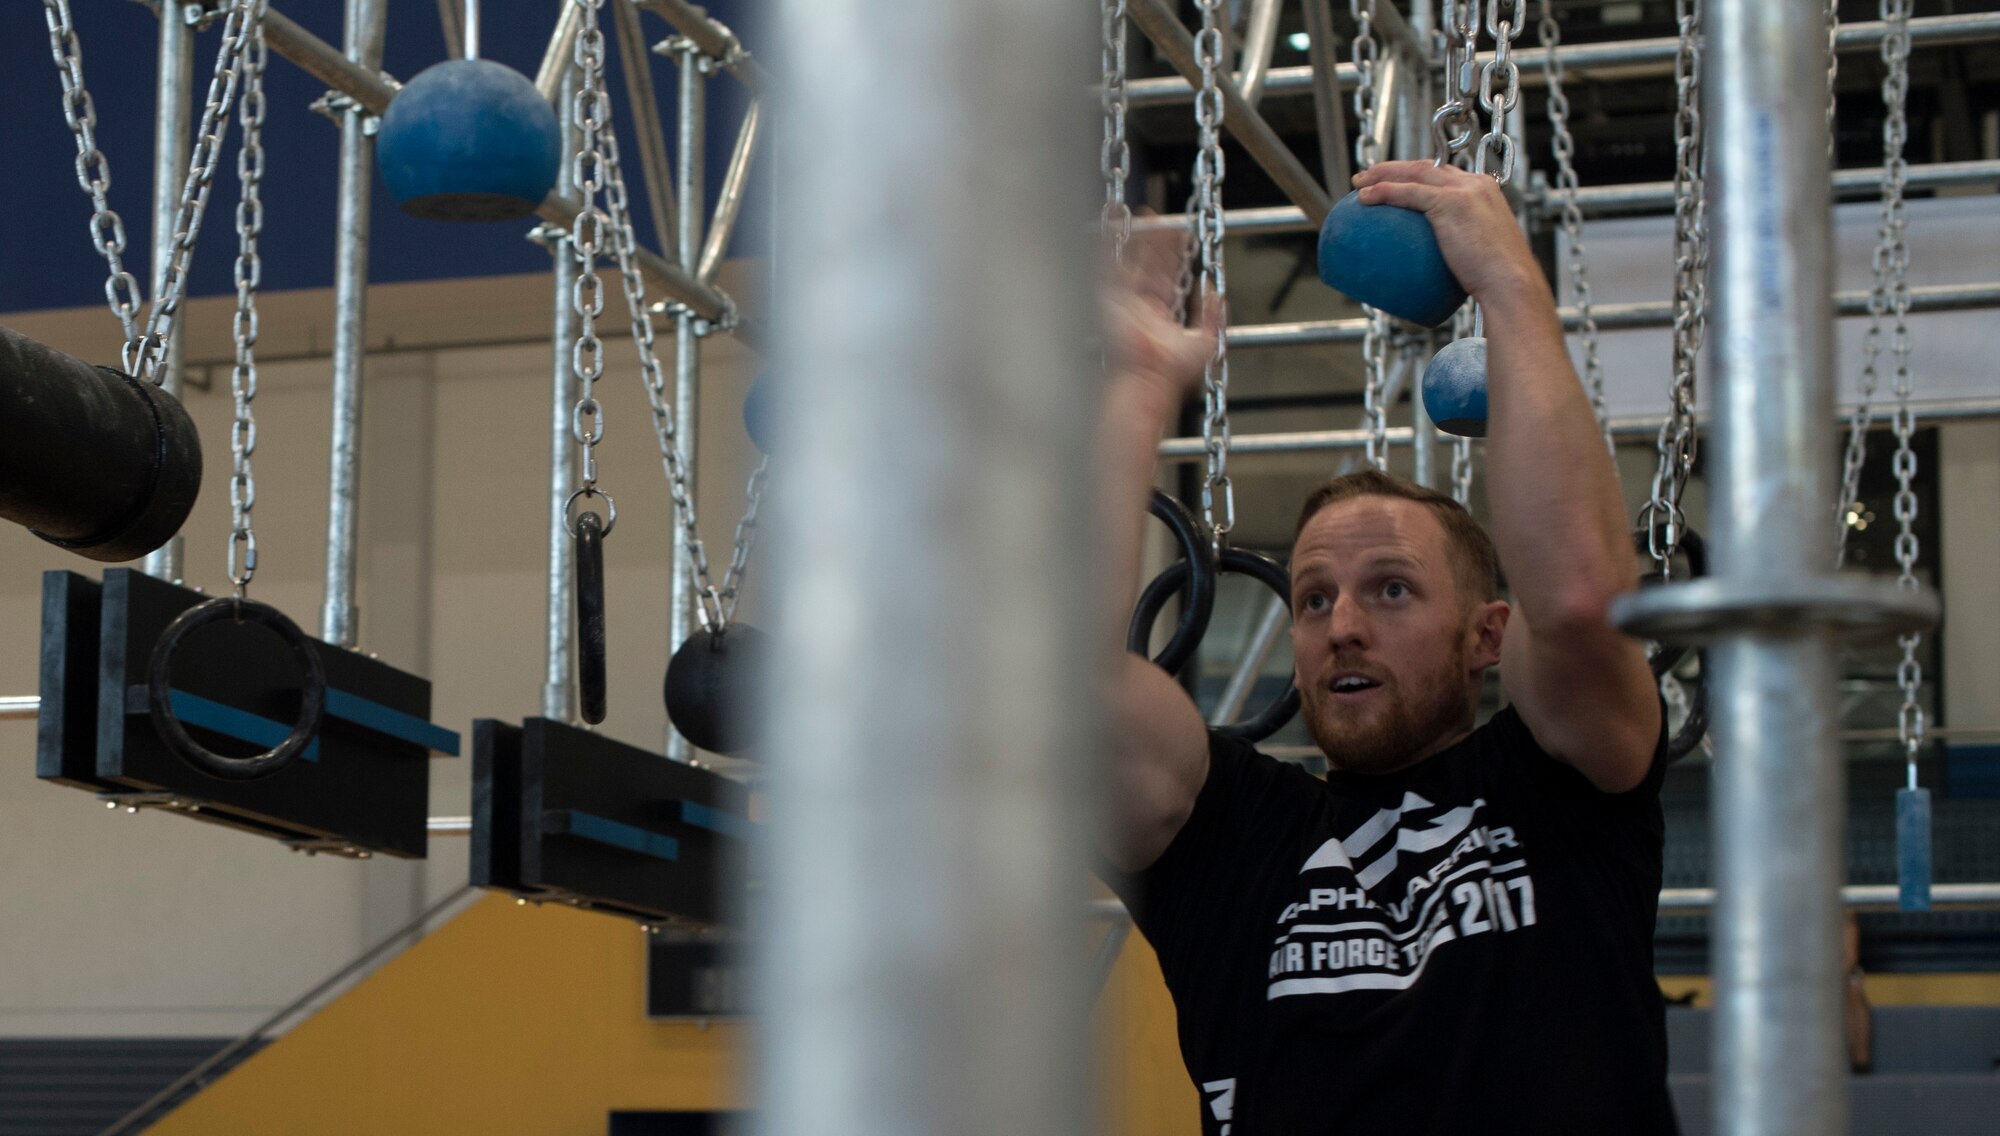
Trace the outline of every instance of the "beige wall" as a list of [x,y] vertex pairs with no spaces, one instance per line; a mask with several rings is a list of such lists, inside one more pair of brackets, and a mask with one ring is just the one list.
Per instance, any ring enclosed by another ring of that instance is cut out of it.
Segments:
[[[278,843],[176,817],[108,811],[86,793],[34,780],[34,723],[0,721],[0,866],[0,1035],[223,1034],[246,1028],[465,879],[465,841],[440,838],[426,863],[295,856]],[[433,680],[435,721],[464,732],[475,715],[517,719],[541,710],[549,402],[548,278],[530,276],[453,284],[395,285],[372,290],[370,345],[399,348],[370,357],[359,556],[360,647]],[[263,348],[261,375],[255,464],[260,567],[250,594],[281,607],[311,633],[320,627],[325,546],[331,296],[316,291],[266,297]],[[668,496],[629,339],[613,347],[600,395],[608,410],[600,484],[619,499],[620,521],[606,548],[611,627],[608,735],[645,747],[660,747],[666,726],[660,688],[667,660]],[[719,336],[706,347],[700,454],[702,531],[724,565],[752,456],[739,415],[752,364],[741,348]],[[51,567],[96,575],[101,567],[49,547],[13,525],[0,526],[0,695],[35,693],[40,574]],[[213,593],[226,589],[228,368],[214,368],[214,388],[185,396],[207,446],[203,495],[186,528],[186,580]],[[98,309],[5,317],[6,324],[89,359],[116,357],[115,324]],[[197,363],[227,359],[227,307],[207,299],[191,306],[190,357]],[[432,814],[468,814],[469,755],[433,761]]]

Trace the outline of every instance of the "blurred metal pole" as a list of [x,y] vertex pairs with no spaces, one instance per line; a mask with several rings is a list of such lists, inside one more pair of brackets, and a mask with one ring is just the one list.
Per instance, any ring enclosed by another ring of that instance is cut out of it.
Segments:
[[1238,88],[1246,104],[1254,108],[1261,100],[1277,38],[1282,9],[1281,0],[1252,0],[1241,50],[1241,62],[1237,80]]
[[581,29],[584,9],[575,3],[565,2],[535,75],[535,85],[544,98],[559,109],[563,94],[561,88],[563,77],[573,64],[575,40]]
[[1248,698],[1262,672],[1264,665],[1279,635],[1290,624],[1290,610],[1285,600],[1274,596],[1267,604],[1235,669],[1226,683],[1208,722],[1212,726],[1230,725],[1238,719]]
[[1114,660],[1097,595],[1091,443],[1097,400],[1092,241],[1077,239],[1097,215],[1096,122],[1077,101],[1096,73],[1096,9],[1067,0],[793,0],[770,24],[784,33],[778,107],[788,179],[815,192],[789,195],[778,319],[782,353],[778,396],[787,472],[773,497],[777,625],[758,931],[763,1132],[773,1136],[1076,1135],[1101,1129],[1091,1114],[1083,830],[1101,740],[1095,693]]
[[[1825,575],[1833,470],[1832,237],[1824,125],[1826,42],[1821,6],[1744,0],[1708,0],[1703,114],[1709,133],[1706,188],[1711,250],[1709,330],[1715,408],[1711,418],[1709,548],[1715,578],[1805,580]],[[1846,1136],[1846,1060],[1842,1039],[1842,905],[1845,778],[1836,739],[1837,648],[1831,626],[1803,621],[1789,631],[1775,627],[1721,634],[1708,648],[1717,756],[1711,814],[1717,863],[1714,1131],[1725,1136]]]
[[[335,308],[332,350],[332,392],[327,543],[321,639],[350,649],[357,644],[356,579],[360,437],[366,345],[366,300],[374,144],[368,132],[370,114],[351,101],[340,112],[340,141],[337,194]],[[346,0],[344,47],[347,58],[365,68],[378,69],[383,58],[386,15],[386,0]]]
[[[651,58],[638,8],[623,0],[610,0],[618,49],[639,152],[639,164],[657,245],[664,250],[673,249],[677,231],[675,191],[651,66]],[[575,3],[564,4],[568,13],[581,10]]]
[[[707,68],[701,55],[691,42],[683,42],[674,57],[680,71],[675,164],[677,217],[676,248],[678,266],[696,278],[702,250],[705,217],[705,167]],[[676,317],[674,414],[680,426],[678,441],[685,461],[687,491],[691,500],[698,500],[700,481],[698,474],[699,391],[702,333],[696,314],[683,308]],[[695,626],[693,606],[697,599],[692,574],[693,555],[684,526],[674,523],[672,543],[668,645],[669,658],[690,636]],[[690,742],[669,724],[665,736],[666,757],[686,763],[694,754]]]
[[[158,9],[159,28],[152,214],[150,294],[158,297],[177,236],[175,220],[191,151],[191,114],[195,31],[186,18],[190,9],[177,0],[166,0]],[[176,535],[141,561],[146,574],[178,583],[183,575],[183,537]],[[159,375],[160,387],[177,398],[183,394],[184,338],[177,324],[171,331]]]
[[[1399,159],[1417,159],[1431,156],[1431,141],[1428,128],[1432,94],[1429,57],[1413,58],[1404,56],[1408,80],[1400,85],[1394,106],[1396,125],[1394,156]],[[1420,386],[1411,399],[1412,479],[1425,487],[1438,488],[1443,480],[1436,460],[1438,433],[1426,410],[1421,395],[1421,375],[1436,347],[1436,336],[1428,335],[1404,345],[1403,350],[1411,355]],[[1431,0],[1421,0],[1412,7],[1410,23],[1413,38],[1423,44],[1430,44],[1433,16]]]
[[[545,667],[541,716],[570,724],[578,724],[573,636],[574,600],[573,545],[567,526],[567,505],[575,473],[576,443],[572,427],[572,412],[577,396],[571,349],[578,331],[573,295],[579,263],[563,233],[542,227],[553,256],[552,356],[547,521],[549,548],[546,588]],[[556,107],[562,134],[564,160],[560,163],[556,194],[575,193],[573,156],[578,145],[572,111],[578,83],[574,65],[563,65],[555,72]]]
[[1302,14],[1308,37],[1308,51],[1314,77],[1313,88],[1316,130],[1321,152],[1321,170],[1330,196],[1337,199],[1347,192],[1352,176],[1346,132],[1343,91],[1338,81],[1338,66],[1334,26],[1329,0],[1303,0]]
[[746,190],[750,168],[758,145],[762,115],[760,101],[753,100],[745,112],[696,269],[698,280],[711,284],[723,261],[738,221]]

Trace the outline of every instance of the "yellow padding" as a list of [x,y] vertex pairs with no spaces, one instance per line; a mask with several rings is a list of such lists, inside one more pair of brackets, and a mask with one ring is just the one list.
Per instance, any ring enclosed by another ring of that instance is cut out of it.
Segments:
[[534,1133],[538,1136],[603,1136],[610,1110],[709,1110],[743,1106],[737,1024],[650,1023],[643,1015],[644,933],[627,921],[553,906],[524,908],[500,896],[481,901],[148,1130],[156,1136],[435,1136],[447,1133]]

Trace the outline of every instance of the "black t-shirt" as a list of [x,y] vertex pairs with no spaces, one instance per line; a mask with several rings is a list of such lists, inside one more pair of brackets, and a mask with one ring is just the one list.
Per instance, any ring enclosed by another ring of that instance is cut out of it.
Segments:
[[1609,795],[1543,751],[1511,708],[1455,746],[1409,769],[1375,777],[1332,772],[1324,782],[1241,743],[1211,735],[1211,769],[1188,820],[1159,861],[1140,875],[1112,881],[1157,953],[1178,1011],[1182,1054],[1201,1095],[1206,1136],[1393,1136],[1671,1134],[1676,1130],[1667,1093],[1663,1003],[1653,972],[1652,939],[1662,864],[1661,753],[1641,787]]

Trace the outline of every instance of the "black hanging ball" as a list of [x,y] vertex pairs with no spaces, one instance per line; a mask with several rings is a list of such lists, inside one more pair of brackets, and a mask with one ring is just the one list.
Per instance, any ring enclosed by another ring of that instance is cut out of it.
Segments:
[[754,740],[756,690],[768,654],[767,637],[761,632],[740,622],[733,622],[720,632],[699,630],[675,652],[665,676],[664,695],[667,712],[674,727],[695,746],[716,753],[735,755],[748,748]]

